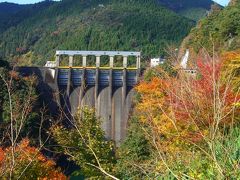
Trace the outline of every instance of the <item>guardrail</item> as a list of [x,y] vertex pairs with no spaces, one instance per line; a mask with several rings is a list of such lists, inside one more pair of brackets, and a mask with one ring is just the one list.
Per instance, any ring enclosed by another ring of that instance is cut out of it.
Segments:
[[[122,56],[123,62],[123,66],[119,68],[129,68],[128,65],[128,58],[131,56],[136,58],[136,66],[131,68],[140,69],[141,64],[140,60],[141,56],[141,53],[139,52],[123,51],[66,51],[62,50],[64,51],[56,51],[56,57],[55,61],[47,61],[47,64],[46,62],[45,67],[49,67],[51,68],[55,67],[68,68],[72,67],[77,68],[117,68],[115,67],[114,66],[114,57],[117,56]],[[108,56],[109,58],[109,67],[101,67],[101,56]],[[87,67],[88,56],[95,56],[95,62],[96,66],[92,67]],[[80,66],[74,66],[75,58],[77,56],[82,56],[82,65]],[[62,66],[60,65],[62,60],[61,57],[64,56],[68,56],[68,66]]]

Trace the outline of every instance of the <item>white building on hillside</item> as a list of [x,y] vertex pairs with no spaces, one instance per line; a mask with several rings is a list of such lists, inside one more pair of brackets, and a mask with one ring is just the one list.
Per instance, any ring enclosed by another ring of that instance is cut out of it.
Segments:
[[150,65],[151,67],[155,67],[159,65],[164,63],[165,59],[164,59],[160,57],[161,58],[155,58],[151,59]]
[[45,65],[45,67],[54,68],[56,67],[56,61],[47,61]]

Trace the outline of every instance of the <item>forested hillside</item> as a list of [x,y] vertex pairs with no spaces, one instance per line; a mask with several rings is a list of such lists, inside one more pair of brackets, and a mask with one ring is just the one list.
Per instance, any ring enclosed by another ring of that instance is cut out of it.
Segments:
[[192,1],[186,0],[159,0],[160,4],[161,4],[170,9],[171,9],[179,14],[180,14],[186,17],[195,21],[197,21],[204,17],[211,8],[211,7],[214,3],[213,1],[209,0],[190,0]]
[[201,20],[198,24],[196,28],[192,29],[191,33],[186,39],[183,44],[184,48],[188,48],[192,49],[192,54],[197,53],[203,48],[207,49],[210,51],[212,51],[214,45],[215,50],[219,52],[235,50],[240,48],[240,1],[231,1],[231,5],[222,10],[217,7],[213,8],[209,16]]
[[6,29],[6,25],[4,25],[8,22],[7,21],[11,19],[11,16],[19,11],[20,11],[26,7],[27,6],[22,5],[18,5],[18,4],[3,2],[5,3],[0,3],[0,32],[1,32]]
[[8,60],[17,59],[28,62],[24,64],[44,64],[45,61],[53,58],[55,49],[71,49],[76,50],[80,49],[84,50],[135,50],[142,51],[144,56],[158,56],[164,53],[165,45],[172,44],[179,44],[194,25],[193,21],[183,17],[163,7],[156,0],[146,1],[142,0],[138,1],[131,1],[127,0],[119,1],[114,0],[88,1],[82,1],[64,0],[64,1],[56,3],[45,9],[38,12],[15,26],[10,28],[0,35],[0,55]]
[[38,3],[34,4],[20,5],[12,3],[0,3],[0,33],[5,31],[6,30],[11,27],[15,27],[15,26],[23,21],[28,18],[47,8],[55,2],[52,1],[45,1]]

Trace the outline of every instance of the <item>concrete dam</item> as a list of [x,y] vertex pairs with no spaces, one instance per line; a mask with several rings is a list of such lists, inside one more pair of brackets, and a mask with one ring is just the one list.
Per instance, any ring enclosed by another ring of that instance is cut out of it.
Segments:
[[[118,143],[125,137],[126,133],[128,120],[132,104],[132,99],[134,95],[134,86],[137,84],[140,71],[140,52],[112,51],[56,51],[56,61],[46,63],[45,67],[19,67],[18,71],[24,76],[36,75],[39,82],[38,88],[41,94],[41,98],[48,107],[51,113],[54,114],[59,113],[59,108],[66,114],[74,115],[78,109],[84,106],[88,106],[94,108],[97,116],[102,120],[102,127],[105,132],[107,139],[112,139]],[[114,67],[115,56],[122,56],[122,67]],[[88,57],[89,55],[94,56],[95,66],[91,67],[87,66]],[[107,56],[109,65],[101,68],[101,56]],[[135,61],[134,66],[128,67],[128,57],[135,57]],[[67,56],[68,64],[65,66],[61,65],[61,56]],[[77,66],[74,65],[75,57],[77,56],[81,56],[81,64]]]

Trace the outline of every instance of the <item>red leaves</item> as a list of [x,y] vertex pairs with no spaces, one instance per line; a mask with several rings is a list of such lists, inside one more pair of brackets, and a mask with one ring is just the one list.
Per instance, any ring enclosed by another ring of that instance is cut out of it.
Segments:
[[[211,127],[218,126],[218,127],[231,125],[233,114],[234,104],[240,100],[239,96],[235,94],[230,83],[226,80],[222,70],[223,66],[221,59],[207,57],[205,60],[198,58],[197,65],[199,75],[195,78],[190,78],[183,75],[178,77],[153,78],[151,82],[142,82],[136,89],[141,95],[141,101],[137,106],[139,113],[140,111],[142,121],[152,126],[154,130],[156,130],[160,133],[164,133],[168,138],[172,131],[166,129],[170,127],[177,129],[179,138],[187,140],[194,143],[199,142],[211,131]],[[173,133],[175,137],[177,133]]]
[[215,80],[218,80],[220,78],[220,74],[222,66],[222,63],[220,59],[216,58],[214,59],[209,57],[205,57],[207,58],[205,59],[198,58],[197,63],[198,72],[200,73],[202,77],[201,80],[206,80],[212,82],[214,77]]
[[199,73],[201,77],[196,79],[192,79],[186,82],[185,78],[180,80],[185,82],[183,87],[181,81],[178,86],[181,88],[181,93],[176,92],[177,95],[175,99],[177,106],[174,105],[176,112],[181,112],[176,115],[185,115],[185,118],[190,117],[195,122],[199,123],[199,125],[208,126],[216,120],[214,116],[215,111],[219,111],[224,117],[221,122],[223,124],[229,122],[228,119],[232,117],[223,115],[228,113],[233,106],[234,102],[240,98],[234,93],[229,84],[222,79],[221,74],[221,70],[222,64],[220,60],[218,60],[214,64],[212,58],[204,62],[203,60],[198,60],[197,64]]

